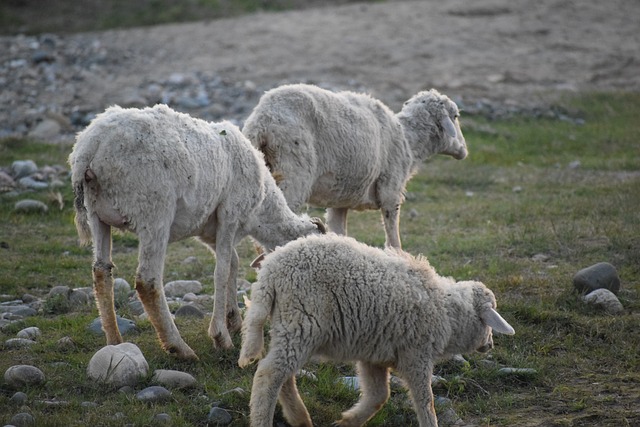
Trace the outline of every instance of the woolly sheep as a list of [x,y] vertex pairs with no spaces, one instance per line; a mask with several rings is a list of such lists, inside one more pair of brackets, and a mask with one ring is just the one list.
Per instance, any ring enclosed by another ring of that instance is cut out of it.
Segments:
[[415,258],[394,248],[384,250],[367,246],[351,238],[332,234],[302,238],[288,244],[265,257],[251,293],[251,302],[242,327],[242,345],[238,363],[243,368],[260,357],[264,346],[263,326],[270,316],[271,338],[268,354],[259,363],[254,377],[250,402],[251,427],[271,426],[278,394],[284,416],[290,425],[312,427],[311,419],[296,389],[295,374],[311,356],[339,361],[356,361],[361,390],[360,401],[343,415],[337,426],[360,426],[373,416],[389,397],[389,370],[393,368],[408,386],[420,426],[437,426],[430,381],[435,360],[475,350],[486,351],[493,347],[492,331],[513,335],[514,329],[495,311],[496,305],[494,294],[480,282],[459,282],[439,276],[422,256]]
[[347,234],[347,210],[380,209],[384,223],[387,246],[400,248],[399,215],[406,184],[425,159],[439,153],[463,160],[467,155],[467,148],[458,120],[459,112],[455,103],[434,89],[420,92],[407,101],[399,113],[395,114],[381,102],[368,95],[348,91],[334,92],[311,85],[296,84],[280,86],[265,93],[243,126],[243,132],[264,155],[267,164],[283,192],[289,205],[294,211],[298,211],[304,203],[327,208],[327,224],[329,229],[339,234]]
[[237,127],[229,122],[209,123],[174,111],[163,104],[152,108],[124,109],[114,105],[98,116],[80,133],[69,159],[75,196],[76,226],[81,242],[87,243],[93,239],[94,254],[93,277],[97,304],[108,345],[122,343],[114,309],[111,249],[111,226],[133,232],[139,238],[139,256],[135,284],[136,290],[164,349],[184,359],[197,359],[196,354],[182,339],[172,319],[163,290],[164,259],[168,243],[194,236],[213,251],[217,259],[214,273],[215,301],[208,333],[217,347],[232,348],[230,333],[240,330],[241,318],[236,299],[236,279],[239,261],[235,246],[244,237],[250,235],[268,251],[303,235],[320,232],[323,225],[319,220],[296,216],[287,206],[286,201],[267,169],[261,154],[253,148]]

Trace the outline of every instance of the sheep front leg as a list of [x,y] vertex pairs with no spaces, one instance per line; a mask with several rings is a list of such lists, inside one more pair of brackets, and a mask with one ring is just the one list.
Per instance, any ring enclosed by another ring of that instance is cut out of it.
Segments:
[[342,235],[347,235],[347,218],[348,208],[327,208],[327,225],[330,231]]
[[399,224],[400,204],[396,204],[389,208],[385,206],[381,209],[386,236],[385,247],[391,247],[401,249],[401,243],[399,229]]
[[436,427],[438,426],[434,403],[434,399],[431,384],[432,372],[433,366],[429,363],[423,364],[416,364],[408,369],[398,371],[407,384],[417,417],[418,421],[420,427]]
[[162,280],[165,254],[168,242],[168,236],[152,238],[151,236],[140,235],[139,263],[135,283],[135,288],[151,323],[154,327],[163,349],[169,353],[174,354],[181,359],[190,360],[198,360],[197,356],[181,337],[179,332],[174,322],[165,297]]
[[295,375],[292,375],[287,378],[282,386],[278,399],[282,407],[284,417],[291,426],[298,427],[314,427],[309,414],[298,392],[296,384]]
[[96,302],[100,316],[102,328],[106,335],[107,345],[114,345],[122,343],[123,340],[118,328],[114,302],[114,289],[112,271],[114,266],[111,260],[111,227],[99,220],[97,216],[93,215],[90,223],[94,244],[94,253],[95,259],[92,271]]
[[356,427],[362,425],[380,410],[380,409],[388,399],[390,394],[389,383],[389,369],[385,367],[371,364],[366,362],[361,361],[357,363],[358,377],[360,381],[361,395],[360,400],[350,409],[342,414],[342,419],[333,425],[344,427]]
[[237,332],[242,328],[242,319],[237,299],[237,280],[239,262],[239,258],[237,252],[234,247],[231,253],[231,259],[229,276],[226,293],[227,297],[226,312],[226,320],[228,329],[230,334]]

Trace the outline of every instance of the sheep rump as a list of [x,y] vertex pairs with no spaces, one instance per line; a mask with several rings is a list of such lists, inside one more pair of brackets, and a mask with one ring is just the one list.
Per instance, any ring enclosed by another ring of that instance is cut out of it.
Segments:
[[255,147],[264,153],[265,160],[293,211],[299,211],[304,203],[327,208],[327,221],[329,229],[339,234],[347,234],[347,210],[380,209],[384,221],[387,246],[401,247],[399,232],[399,212],[406,184],[424,160],[439,152],[461,160],[467,156],[466,144],[457,119],[459,113],[455,103],[435,90],[420,92],[407,101],[400,113],[395,114],[381,102],[368,95],[346,91],[332,92],[312,85],[296,84],[280,86],[265,93],[244,124],[243,132]]
[[367,246],[350,238],[332,235],[302,238],[274,251],[265,258],[251,292],[251,303],[244,320],[239,365],[244,367],[261,357],[264,345],[263,326],[270,317],[271,327],[269,352],[259,363],[253,381],[250,406],[252,427],[270,426],[273,419],[277,395],[289,425],[312,426],[312,421],[295,387],[295,374],[311,356],[316,356],[337,361],[356,361],[362,394],[359,402],[343,414],[338,426],[360,426],[370,419],[389,397],[389,369],[394,369],[407,383],[421,427],[437,425],[430,383],[433,366],[436,360],[476,350],[487,351],[493,344],[491,331],[512,334],[514,329],[495,311],[496,304],[494,294],[480,282],[458,282],[439,276],[423,257],[415,258],[398,250],[385,251]]
[[197,359],[195,353],[182,339],[171,317],[163,290],[164,259],[168,243],[195,236],[214,253],[217,259],[214,273],[215,301],[209,332],[216,346],[227,348],[231,346],[230,333],[240,329],[241,319],[236,299],[236,279],[239,260],[234,246],[245,236],[251,235],[268,250],[298,237],[319,231],[316,223],[309,218],[296,216],[287,206],[284,197],[266,168],[261,154],[253,148],[237,127],[229,122],[211,123],[176,112],[163,104],[152,108],[126,109],[115,106],[98,115],[85,130],[79,133],[69,160],[72,172],[72,183],[75,194],[76,225],[82,242],[93,240],[94,254],[93,277],[97,303],[108,344],[121,344],[122,338],[117,327],[113,301],[113,285],[111,251],[111,226],[136,233],[139,240],[139,253],[135,284],[137,292],[165,350],[185,359]]

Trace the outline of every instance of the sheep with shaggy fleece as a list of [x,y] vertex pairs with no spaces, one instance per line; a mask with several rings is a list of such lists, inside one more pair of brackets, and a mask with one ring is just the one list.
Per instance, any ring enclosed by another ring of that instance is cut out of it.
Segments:
[[387,246],[400,248],[399,215],[406,184],[422,163],[434,154],[445,154],[463,160],[467,155],[467,148],[458,120],[459,112],[455,103],[434,89],[420,92],[407,101],[399,113],[395,114],[381,102],[368,95],[348,91],[333,92],[312,85],[296,84],[280,86],[265,93],[243,126],[243,132],[264,155],[267,164],[283,192],[289,205],[296,212],[306,202],[315,206],[327,208],[327,224],[329,229],[339,234],[347,234],[347,210],[380,209],[384,223]]
[[459,282],[439,276],[424,257],[415,258],[394,248],[384,250],[368,246],[349,238],[331,233],[324,236],[311,236],[293,241],[266,256],[251,291],[251,302],[243,323],[239,366],[244,367],[262,356],[264,343],[263,326],[270,317],[271,339],[268,354],[259,362],[253,381],[250,403],[251,427],[271,426],[277,397],[282,406],[284,416],[290,425],[312,427],[311,419],[296,389],[295,374],[311,356],[338,361],[356,361],[361,391],[360,401],[343,415],[337,426],[360,426],[373,416],[389,398],[389,370],[393,369],[407,383],[420,426],[437,426],[431,387],[432,370],[436,360],[476,350],[486,351],[493,346],[492,331],[513,335],[514,329],[497,313],[494,294],[480,282]]
[[215,301],[208,333],[217,347],[228,348],[232,346],[230,332],[239,331],[242,322],[236,299],[236,279],[239,261],[235,246],[244,236],[251,236],[268,251],[302,236],[323,231],[322,222],[293,213],[266,167],[261,154],[253,147],[236,126],[228,122],[211,123],[174,111],[163,104],[152,108],[126,109],[115,106],[98,115],[85,130],[78,134],[76,143],[69,158],[75,195],[76,223],[81,242],[93,241],[94,254],[93,279],[97,304],[108,345],[122,343],[114,309],[111,249],[111,226],[133,232],[139,238],[139,254],[135,288],[164,349],[184,359],[197,359],[196,355],[181,337],[171,316],[163,290],[164,257],[169,243],[189,237],[196,237],[214,252],[217,260],[214,273]]

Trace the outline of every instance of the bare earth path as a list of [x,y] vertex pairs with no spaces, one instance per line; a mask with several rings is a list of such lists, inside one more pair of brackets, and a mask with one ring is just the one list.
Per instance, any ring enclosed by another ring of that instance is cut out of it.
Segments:
[[[280,13],[262,13],[224,20],[62,36],[64,48],[72,51],[54,63],[53,73],[64,75],[66,68],[74,68],[73,77],[59,78],[45,90],[32,90],[25,85],[34,84],[31,74],[39,81],[53,78],[42,71],[7,68],[19,55],[9,48],[16,38],[0,37],[0,65],[5,64],[5,85],[0,93],[0,120],[20,114],[22,102],[30,99],[32,116],[37,108],[52,109],[66,116],[75,105],[98,112],[113,103],[125,103],[145,82],[165,80],[174,73],[210,73],[235,82],[253,81],[260,90],[283,83],[303,81],[321,83],[337,88],[360,88],[385,101],[394,111],[415,92],[434,87],[456,99],[487,99],[519,105],[543,103],[566,91],[613,90],[640,91],[640,33],[638,23],[640,2],[628,0],[511,0],[438,1],[430,0],[359,4]],[[94,58],[85,59],[74,56],[73,46],[92,46]],[[11,72],[29,72],[12,85]],[[41,117],[31,117],[26,127],[33,126]]]

